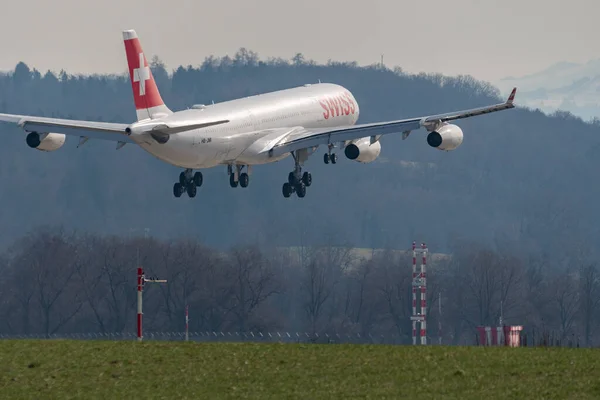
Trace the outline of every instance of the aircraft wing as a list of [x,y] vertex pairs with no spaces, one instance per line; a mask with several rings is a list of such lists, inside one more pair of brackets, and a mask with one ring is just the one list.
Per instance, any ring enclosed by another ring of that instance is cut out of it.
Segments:
[[126,143],[134,143],[128,135],[133,132],[140,134],[147,133],[162,136],[197,129],[229,122],[229,120],[210,121],[201,123],[196,123],[193,121],[185,121],[181,123],[168,125],[159,121],[144,121],[131,124],[112,123],[52,118],[7,114],[0,114],[0,122],[7,122],[16,124],[27,132],[35,131],[40,133],[44,133],[48,132],[55,133]]
[[515,87],[506,102],[494,105],[459,111],[422,117],[383,122],[326,128],[308,129],[303,129],[286,137],[269,150],[269,154],[274,157],[287,153],[306,148],[337,143],[371,136],[377,138],[382,135],[402,132],[406,137],[410,131],[422,128],[435,129],[436,125],[444,122],[481,115],[513,108],[516,107],[513,103],[516,93]]
[[34,131],[42,133],[49,132],[100,139],[118,142],[132,142],[126,132],[128,124],[86,121],[64,119],[19,115],[9,114],[0,114],[0,121],[16,124],[26,131],[30,132]]

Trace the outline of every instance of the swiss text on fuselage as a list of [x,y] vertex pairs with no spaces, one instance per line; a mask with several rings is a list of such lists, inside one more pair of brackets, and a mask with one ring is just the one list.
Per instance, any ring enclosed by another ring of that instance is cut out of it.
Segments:
[[350,94],[346,92],[338,95],[329,96],[325,96],[319,99],[319,103],[324,111],[322,116],[326,119],[333,118],[335,117],[353,114],[356,112],[356,106]]

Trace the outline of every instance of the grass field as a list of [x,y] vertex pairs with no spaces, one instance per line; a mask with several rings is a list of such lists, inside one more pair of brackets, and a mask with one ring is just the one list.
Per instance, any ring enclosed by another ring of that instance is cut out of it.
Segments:
[[422,347],[398,346],[263,344],[205,344],[178,342],[117,342],[49,340],[43,341],[0,340],[0,398],[5,399],[14,398],[57,399],[69,398],[136,399],[151,398],[190,399],[250,398],[271,399],[390,398],[407,399],[600,399],[600,351],[591,349],[447,347],[434,346]]

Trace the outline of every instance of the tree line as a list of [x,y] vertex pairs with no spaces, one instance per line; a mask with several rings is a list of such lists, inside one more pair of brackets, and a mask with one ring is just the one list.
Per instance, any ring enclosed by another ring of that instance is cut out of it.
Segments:
[[[165,241],[150,237],[122,237],[73,232],[52,226],[34,231],[19,239],[0,257],[0,334],[135,333],[136,309],[136,268],[142,265],[147,275],[166,279],[167,283],[146,285],[144,296],[145,331],[184,332],[184,312],[187,304],[191,313],[190,331],[261,332],[289,331],[314,333],[397,336],[401,343],[411,343],[411,290],[412,256],[410,249],[361,249],[329,243],[318,246],[275,247],[254,244],[234,246],[224,251],[210,247],[193,238]],[[525,325],[526,331],[553,332],[556,338],[565,341],[576,338],[589,347],[600,343],[599,323],[600,273],[595,263],[575,263],[569,271],[562,272],[547,267],[546,260],[526,260],[519,254],[501,253],[476,243],[461,243],[452,254],[439,254],[432,248],[428,258],[427,310],[430,341],[436,342],[440,333],[445,344],[473,344],[477,325],[497,326],[501,317],[506,325]]]

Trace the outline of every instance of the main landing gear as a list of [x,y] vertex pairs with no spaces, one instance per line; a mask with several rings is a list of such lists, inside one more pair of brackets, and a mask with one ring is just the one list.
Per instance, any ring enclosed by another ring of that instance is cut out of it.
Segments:
[[332,145],[329,145],[328,149],[328,153],[325,153],[323,158],[325,164],[329,164],[330,160],[332,164],[336,164],[337,160],[337,156],[336,154],[331,152],[331,151],[333,147]]
[[244,165],[235,165],[235,170],[233,165],[228,165],[228,171],[231,188],[236,188],[238,185],[244,188],[248,187],[249,183],[249,177],[251,170],[251,166],[246,166],[247,172],[242,172]]
[[294,171],[290,172],[288,176],[288,182],[284,183],[282,189],[282,193],[284,197],[289,198],[292,193],[296,193],[299,198],[304,198],[306,194],[306,188],[312,184],[312,177],[309,171],[302,173],[302,166],[308,155],[305,149],[291,153],[295,162],[295,167]]
[[173,193],[175,197],[179,198],[185,191],[188,195],[191,198],[195,197],[197,192],[197,187],[201,186],[203,182],[203,174],[199,171],[194,174],[192,169],[186,169],[185,171],[181,172],[179,178],[179,182],[176,182],[173,187]]

